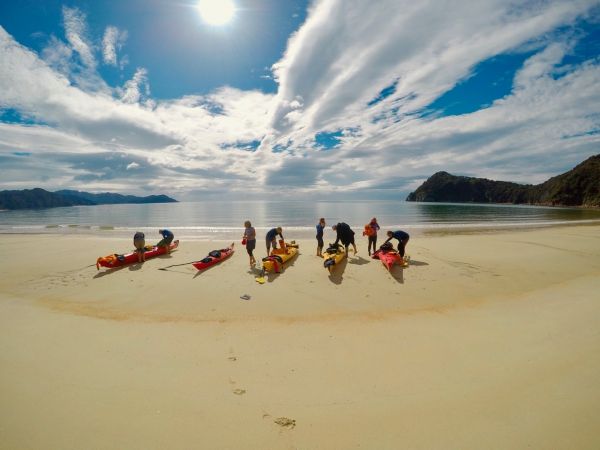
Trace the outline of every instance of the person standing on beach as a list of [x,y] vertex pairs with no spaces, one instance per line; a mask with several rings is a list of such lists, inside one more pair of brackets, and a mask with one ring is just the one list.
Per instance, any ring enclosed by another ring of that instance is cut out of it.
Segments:
[[377,249],[376,245],[377,241],[377,233],[380,228],[375,217],[371,219],[370,223],[365,226],[365,229],[362,234],[368,236],[368,251],[369,257],[371,254],[371,246],[374,253]]
[[165,247],[167,255],[168,254],[170,253],[170,245],[172,242],[174,238],[174,234],[169,230],[165,229],[159,229],[159,234],[161,234],[163,238],[157,245],[157,247]]
[[405,252],[405,248],[409,240],[409,234],[401,230],[396,231],[387,231],[388,238],[384,244],[388,242],[392,239],[398,239],[398,251],[401,257],[404,258]]
[[134,234],[133,241],[135,249],[138,259],[138,263],[145,262],[145,236],[143,232],[137,232]]
[[336,231],[336,240],[333,246],[337,246],[338,242],[342,242],[345,247],[345,257],[347,257],[349,245],[352,245],[354,250],[354,254],[358,253],[357,252],[357,248],[355,243],[354,232],[347,223],[342,222],[332,226],[332,230]]
[[272,229],[267,232],[266,237],[266,242],[267,256],[269,256],[271,247],[272,245],[273,250],[277,248],[277,245],[276,236],[281,236],[279,237],[283,240],[284,238],[282,234],[282,229],[281,227],[277,227]]
[[254,227],[251,226],[251,222],[247,220],[244,224],[245,229],[243,237],[242,244],[245,244],[250,260],[250,266],[252,267],[257,263],[253,255],[253,250],[255,249],[256,241],[256,233]]
[[325,220],[324,218],[320,218],[319,222],[316,226],[317,233],[316,237],[318,245],[317,246],[317,251],[316,256],[323,257],[322,252],[322,251],[324,244],[323,240],[324,228],[326,225]]

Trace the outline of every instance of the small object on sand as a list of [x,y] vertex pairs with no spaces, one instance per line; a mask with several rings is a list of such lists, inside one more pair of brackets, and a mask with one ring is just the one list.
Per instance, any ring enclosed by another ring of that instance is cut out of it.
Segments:
[[244,389],[236,389],[232,392],[237,395],[242,395],[246,393],[246,390]]
[[259,275],[260,276],[255,277],[255,280],[260,284],[264,284],[265,282],[265,270],[263,266]]
[[293,429],[296,425],[296,420],[287,418],[285,417],[280,417],[274,420],[276,424],[286,428]]
[[250,300],[251,298],[251,296],[247,294],[245,294],[239,297],[242,299],[245,300]]

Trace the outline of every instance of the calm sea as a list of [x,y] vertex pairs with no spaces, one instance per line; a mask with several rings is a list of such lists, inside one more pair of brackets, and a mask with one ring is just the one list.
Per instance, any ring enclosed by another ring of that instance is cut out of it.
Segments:
[[373,217],[377,217],[382,229],[402,229],[416,234],[430,230],[454,230],[543,226],[578,223],[600,223],[600,210],[503,205],[420,203],[389,201],[325,202],[291,201],[207,201],[163,204],[85,206],[15,211],[0,211],[0,233],[33,233],[90,234],[114,237],[130,236],[137,230],[144,231],[148,236],[157,235],[158,228],[170,228],[178,238],[193,239],[236,239],[242,234],[244,220],[250,220],[259,235],[276,226],[282,226],[286,237],[290,239],[313,238],[315,233],[315,225],[320,217],[324,217],[329,225],[342,221],[351,225],[359,235],[364,225]]

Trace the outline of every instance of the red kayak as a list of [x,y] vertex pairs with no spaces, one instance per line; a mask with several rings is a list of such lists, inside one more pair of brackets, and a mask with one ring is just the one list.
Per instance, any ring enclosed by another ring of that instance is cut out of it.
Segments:
[[[103,257],[97,259],[96,267],[99,271],[100,266],[110,268],[114,268],[138,262],[138,256],[136,252],[125,254],[113,254]],[[154,246],[145,252],[145,260],[149,259],[166,253],[166,248]],[[180,240],[175,240],[170,245],[170,249],[171,251],[177,248]]]
[[227,248],[218,250],[214,250],[210,252],[205,258],[192,264],[198,271],[203,270],[216,264],[226,259],[231,256],[234,252],[234,242]]
[[375,259],[379,259],[382,263],[387,269],[389,271],[391,271],[393,264],[396,263],[404,267],[408,266],[408,263],[404,261],[402,257],[398,253],[398,252],[394,250],[389,250],[387,251],[379,249],[371,257]]

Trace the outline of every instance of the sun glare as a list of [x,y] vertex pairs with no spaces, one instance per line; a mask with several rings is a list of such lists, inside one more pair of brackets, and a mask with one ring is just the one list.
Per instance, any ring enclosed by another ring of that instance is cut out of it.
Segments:
[[211,25],[222,25],[227,23],[232,19],[235,12],[235,5],[233,0],[200,0],[198,4],[198,8],[203,19],[207,23]]

